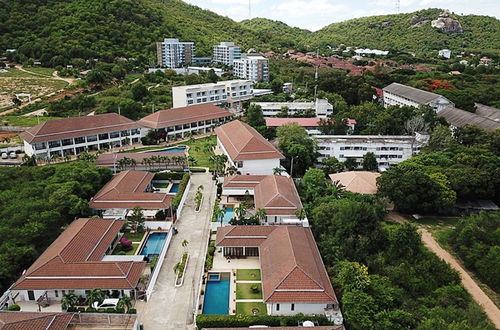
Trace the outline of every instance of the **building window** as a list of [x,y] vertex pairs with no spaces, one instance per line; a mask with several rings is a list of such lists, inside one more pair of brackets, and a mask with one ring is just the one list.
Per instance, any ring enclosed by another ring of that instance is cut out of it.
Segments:
[[99,134],[99,140],[104,140],[109,139],[109,134],[107,133],[101,133],[103,134]]
[[87,142],[93,142],[97,141],[97,135],[90,135],[85,138],[87,138]]
[[110,134],[110,138],[116,138],[120,137],[120,132],[116,131],[117,132],[111,132]]
[[56,141],[51,141],[47,142],[49,143],[49,148],[59,147],[61,145],[61,141],[59,140],[54,140]]
[[58,290],[55,290],[55,297],[58,298],[59,296]]
[[294,311],[295,309],[295,307],[293,303],[291,305],[291,311]]
[[73,140],[71,139],[63,139],[62,141],[62,145],[64,146],[71,145],[73,144]]
[[85,137],[77,137],[73,140],[75,140],[75,144],[81,144],[85,143]]

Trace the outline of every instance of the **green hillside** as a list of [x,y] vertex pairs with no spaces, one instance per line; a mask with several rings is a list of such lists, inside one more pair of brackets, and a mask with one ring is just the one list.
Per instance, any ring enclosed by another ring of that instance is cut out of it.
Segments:
[[[431,26],[430,21],[438,18],[442,9],[429,9],[411,13],[365,17],[332,24],[314,33],[311,37],[311,44],[318,46],[345,44],[360,47],[414,51],[426,51],[446,48],[457,50],[463,48],[488,50],[486,49],[496,50],[500,49],[500,21],[494,17],[470,15],[465,16],[451,15],[450,18],[459,21],[464,33],[455,33],[447,34]],[[429,22],[420,26],[416,23],[428,20]]]

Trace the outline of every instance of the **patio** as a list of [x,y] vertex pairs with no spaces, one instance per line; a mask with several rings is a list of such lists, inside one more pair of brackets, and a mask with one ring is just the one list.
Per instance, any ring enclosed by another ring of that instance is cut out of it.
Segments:
[[214,255],[213,264],[212,270],[221,271],[225,270],[242,269],[260,269],[260,262],[259,257],[249,257],[238,259],[227,259],[217,250]]
[[50,300],[50,304],[46,307],[40,307],[40,310],[36,301],[18,301],[15,303],[21,307],[21,311],[24,312],[60,312],[62,311],[60,301]]

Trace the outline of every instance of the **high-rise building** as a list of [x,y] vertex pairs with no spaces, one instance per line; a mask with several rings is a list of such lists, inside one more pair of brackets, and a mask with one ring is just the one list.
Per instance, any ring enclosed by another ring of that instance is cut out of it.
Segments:
[[159,66],[165,68],[177,68],[182,66],[182,65],[191,63],[193,59],[195,47],[194,42],[179,42],[179,40],[174,38],[165,38],[163,42],[157,42],[157,58]]
[[222,63],[226,65],[232,65],[235,59],[240,59],[241,55],[241,48],[237,46],[232,42],[221,42],[220,44],[213,47],[213,62]]
[[242,54],[240,59],[233,60],[233,70],[234,74],[240,78],[245,79],[251,80],[254,82],[269,82],[269,60],[260,54]]

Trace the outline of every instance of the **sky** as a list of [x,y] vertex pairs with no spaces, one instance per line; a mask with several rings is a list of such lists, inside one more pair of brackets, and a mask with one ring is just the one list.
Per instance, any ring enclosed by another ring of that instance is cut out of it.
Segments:
[[[186,2],[231,18],[238,21],[250,18],[261,17],[284,22],[290,25],[315,31],[329,24],[355,18],[367,16],[397,13],[396,0],[275,0],[183,0]],[[445,0],[400,0],[400,13],[430,8],[439,8],[448,9],[457,14],[473,14],[500,17],[500,0]],[[251,17],[249,13],[249,1],[251,1]]]

